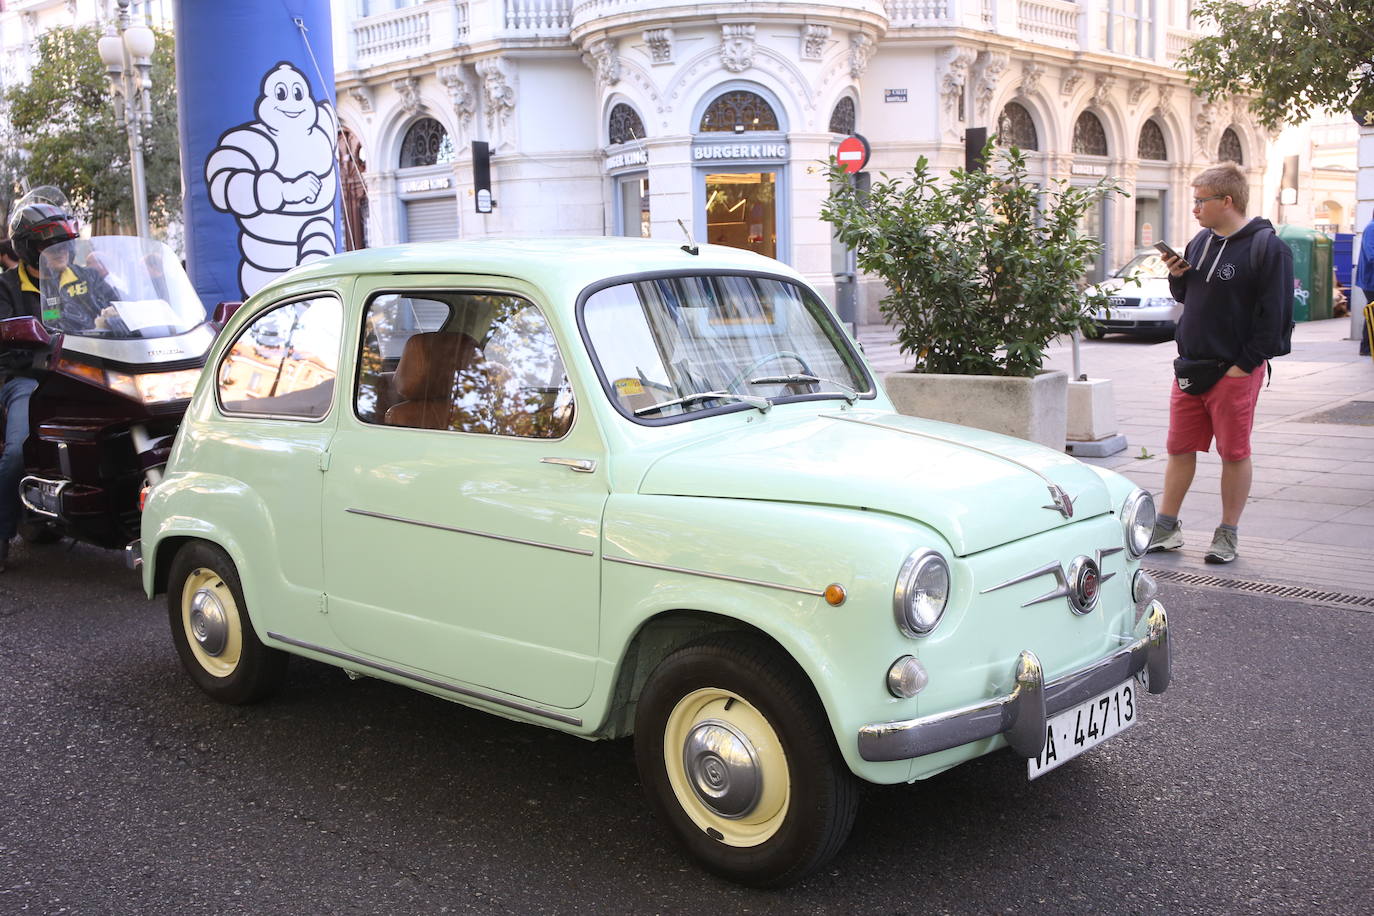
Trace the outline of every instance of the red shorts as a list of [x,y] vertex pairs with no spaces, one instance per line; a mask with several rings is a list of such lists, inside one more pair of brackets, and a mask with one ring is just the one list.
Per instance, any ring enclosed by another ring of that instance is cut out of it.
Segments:
[[1251,437],[1257,400],[1266,375],[1266,364],[1261,363],[1248,377],[1222,377],[1210,390],[1199,396],[1184,393],[1175,382],[1172,387],[1169,425],[1166,449],[1170,455],[1208,451],[1215,435],[1218,453],[1223,461],[1238,462],[1251,456]]

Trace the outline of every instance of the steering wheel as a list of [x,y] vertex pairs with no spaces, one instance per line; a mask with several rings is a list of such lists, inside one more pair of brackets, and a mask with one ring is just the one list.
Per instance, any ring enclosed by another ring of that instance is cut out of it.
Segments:
[[814,375],[804,358],[795,352],[788,350],[778,350],[756,359],[747,367],[735,376],[726,386],[726,391],[737,392],[737,387],[748,379],[762,366],[774,360],[785,358],[794,360],[798,363],[805,374]]

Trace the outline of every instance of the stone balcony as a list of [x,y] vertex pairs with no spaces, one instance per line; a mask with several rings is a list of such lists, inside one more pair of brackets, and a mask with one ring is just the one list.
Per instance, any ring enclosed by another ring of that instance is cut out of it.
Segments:
[[704,0],[573,0],[571,15],[571,37],[577,43],[599,34],[628,33],[640,28],[658,28],[690,23],[703,25],[746,20],[794,20],[807,23],[861,27],[880,34],[886,31],[888,18],[883,0],[831,0],[827,2],[791,2],[787,0],[771,0],[767,2]]
[[1151,55],[1123,54],[1102,45],[1103,36],[1111,33],[1107,0],[834,0],[805,3],[792,0],[544,0],[426,0],[420,4],[357,20],[352,24],[351,69],[363,70],[477,45],[503,44],[526,45],[582,44],[594,38],[628,34],[636,30],[729,21],[794,19],[803,22],[863,29],[874,36],[892,32],[912,36],[928,30],[960,30],[990,33],[1069,51],[1104,53],[1171,66],[1195,36],[1190,30],[1167,27],[1160,18],[1146,25],[1152,32]]

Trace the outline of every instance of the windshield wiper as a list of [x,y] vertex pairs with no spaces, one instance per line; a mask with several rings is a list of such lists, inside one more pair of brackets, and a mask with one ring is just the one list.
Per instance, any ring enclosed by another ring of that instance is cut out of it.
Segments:
[[639,416],[654,412],[674,406],[685,404],[700,400],[717,399],[728,399],[746,403],[766,413],[772,407],[772,402],[766,398],[740,394],[724,391],[708,391],[691,393],[675,399],[643,407],[635,410],[634,415]]
[[851,387],[835,380],[804,373],[799,373],[790,375],[776,376],[764,376],[750,379],[749,384],[789,384],[801,382],[808,383],[828,383],[842,390],[835,393],[817,392],[821,394],[838,394],[851,404],[855,402],[859,396],[859,392]]

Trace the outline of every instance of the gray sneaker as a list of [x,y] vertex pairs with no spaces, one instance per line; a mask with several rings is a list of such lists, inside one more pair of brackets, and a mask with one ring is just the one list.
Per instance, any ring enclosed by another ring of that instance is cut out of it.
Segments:
[[1146,552],[1155,552],[1180,548],[1184,543],[1181,531],[1181,523],[1176,523],[1171,527],[1167,527],[1163,523],[1156,521],[1149,546]]
[[1215,531],[1210,547],[1204,557],[1205,561],[1209,563],[1221,564],[1233,562],[1238,557],[1238,534],[1232,531],[1219,527]]

